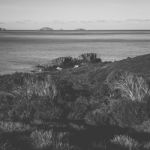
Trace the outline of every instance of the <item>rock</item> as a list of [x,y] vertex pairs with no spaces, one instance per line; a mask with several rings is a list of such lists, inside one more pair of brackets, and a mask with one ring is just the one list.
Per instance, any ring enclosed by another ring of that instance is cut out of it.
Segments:
[[78,68],[79,66],[80,65],[75,65],[74,68]]
[[60,71],[63,69],[59,67],[55,68]]

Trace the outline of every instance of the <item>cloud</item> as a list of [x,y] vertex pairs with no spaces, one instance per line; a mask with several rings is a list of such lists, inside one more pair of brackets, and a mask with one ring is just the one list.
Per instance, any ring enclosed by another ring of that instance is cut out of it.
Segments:
[[140,23],[145,22],[143,23],[147,22],[150,22],[150,19],[128,19],[125,21],[132,22],[136,22]]
[[18,20],[20,21],[15,21],[15,23],[20,24],[24,24],[33,23],[37,23],[37,22],[30,20]]

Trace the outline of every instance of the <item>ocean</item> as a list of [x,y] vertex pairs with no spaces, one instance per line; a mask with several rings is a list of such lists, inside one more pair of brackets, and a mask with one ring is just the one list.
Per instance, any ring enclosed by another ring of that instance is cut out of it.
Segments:
[[32,70],[35,65],[39,64],[43,64],[48,62],[52,59],[63,56],[71,56],[76,57],[83,53],[92,52],[97,53],[99,57],[101,57],[103,61],[107,60],[112,61],[123,59],[129,57],[134,57],[136,56],[150,53],[150,31],[131,31],[133,30],[127,31],[67,31],[61,30],[63,31],[0,31],[0,74],[6,74],[16,72],[20,72]]

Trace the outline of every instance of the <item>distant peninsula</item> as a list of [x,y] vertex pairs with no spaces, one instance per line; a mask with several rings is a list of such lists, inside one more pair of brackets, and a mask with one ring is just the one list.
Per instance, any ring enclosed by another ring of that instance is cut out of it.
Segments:
[[48,27],[44,27],[39,30],[41,31],[52,31],[54,29],[49,27]]

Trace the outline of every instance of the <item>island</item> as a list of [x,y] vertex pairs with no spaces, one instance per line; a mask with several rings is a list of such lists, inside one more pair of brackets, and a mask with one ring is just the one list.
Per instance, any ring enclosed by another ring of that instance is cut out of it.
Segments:
[[44,27],[39,30],[41,31],[53,31],[53,28],[48,27]]
[[4,28],[0,28],[0,31],[6,31],[6,29]]
[[74,30],[78,31],[86,31],[86,29],[82,28],[79,28]]

